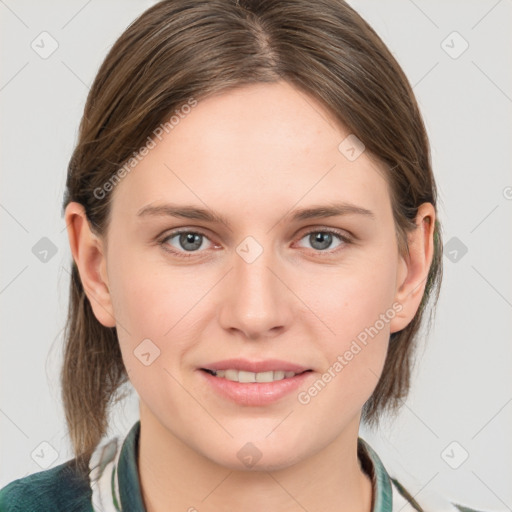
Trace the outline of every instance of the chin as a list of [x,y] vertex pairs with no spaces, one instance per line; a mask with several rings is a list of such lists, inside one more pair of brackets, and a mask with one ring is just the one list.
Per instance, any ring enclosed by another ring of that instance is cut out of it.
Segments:
[[294,465],[298,460],[284,459],[280,459],[274,456],[270,461],[262,458],[257,462],[253,464],[242,462],[236,458],[227,460],[225,459],[211,459],[217,464],[232,471],[243,472],[272,472],[286,469]]
[[[304,454],[299,453],[295,446],[286,447],[281,444],[278,450],[273,443],[256,442],[232,443],[226,447],[221,447],[221,453],[211,453],[211,449],[202,453],[214,463],[231,470],[236,471],[246,471],[250,472],[267,471],[276,471],[288,468],[299,462]],[[235,456],[226,456],[231,453]]]

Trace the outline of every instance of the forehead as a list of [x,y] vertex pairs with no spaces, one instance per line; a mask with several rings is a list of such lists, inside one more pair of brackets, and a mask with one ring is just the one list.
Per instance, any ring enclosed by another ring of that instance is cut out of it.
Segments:
[[339,145],[351,135],[319,102],[285,82],[268,84],[255,84],[225,92],[198,102],[194,107],[185,109],[174,120],[173,129],[163,133],[153,149],[146,154],[114,190],[114,208],[133,215],[147,204],[169,200],[225,211],[227,216],[233,213],[262,216],[275,210],[326,202],[348,201],[381,213],[389,209],[389,197],[382,169],[364,152],[354,160],[348,158]]

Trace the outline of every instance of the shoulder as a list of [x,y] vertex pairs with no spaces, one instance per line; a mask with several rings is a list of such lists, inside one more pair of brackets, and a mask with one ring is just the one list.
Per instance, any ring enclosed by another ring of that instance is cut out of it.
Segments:
[[[458,503],[449,501],[437,494],[430,492],[428,499],[422,499],[421,502],[416,501],[414,498],[403,486],[396,478],[390,477],[393,486],[394,500],[399,502],[398,505],[403,505],[401,501],[404,498],[408,504],[412,505],[414,510],[423,512],[441,510],[448,512],[483,512]],[[395,498],[399,495],[395,493],[395,488],[401,497],[397,500]],[[394,506],[392,510],[396,510]]]
[[81,475],[77,468],[76,459],[72,459],[62,464],[50,469],[29,475],[13,481],[0,490],[0,512],[58,512],[62,511],[71,512],[92,512],[91,498],[92,493],[87,475]]
[[462,505],[457,503],[453,503],[454,506],[461,512],[482,512],[484,511],[479,511],[475,509]]

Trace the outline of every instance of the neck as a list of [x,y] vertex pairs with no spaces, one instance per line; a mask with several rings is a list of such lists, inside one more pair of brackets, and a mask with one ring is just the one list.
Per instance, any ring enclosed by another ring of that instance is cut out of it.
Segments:
[[256,512],[263,510],[276,510],[282,512],[303,512],[307,510],[322,510],[326,512],[345,510],[371,512],[372,494],[372,483],[367,474],[361,469],[357,455],[357,441],[359,421],[355,421],[337,438],[321,451],[286,468],[273,471],[240,471],[226,468],[203,456],[184,443],[161,425],[149,412],[141,407],[141,427],[139,445],[138,463],[142,494],[147,512],[197,512],[237,510]]

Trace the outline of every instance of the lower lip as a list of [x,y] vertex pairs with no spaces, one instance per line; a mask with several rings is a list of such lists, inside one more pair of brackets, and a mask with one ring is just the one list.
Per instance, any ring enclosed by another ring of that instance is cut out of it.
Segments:
[[224,378],[216,377],[202,370],[199,370],[210,386],[222,396],[231,400],[241,405],[256,406],[262,406],[272,403],[297,390],[312,374],[312,372],[305,372],[290,378],[285,378],[281,380],[267,383],[242,383],[228,380]]

